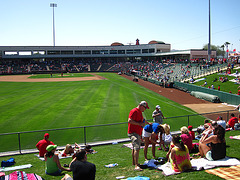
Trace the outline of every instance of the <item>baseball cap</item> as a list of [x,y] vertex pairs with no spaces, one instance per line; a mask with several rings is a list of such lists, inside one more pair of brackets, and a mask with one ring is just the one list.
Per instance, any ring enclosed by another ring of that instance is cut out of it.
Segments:
[[149,109],[148,104],[146,101],[141,101],[140,104],[141,105],[148,109]]
[[48,145],[46,149],[49,153],[51,151],[56,148],[57,148],[57,145]]
[[160,109],[160,106],[158,105],[157,104],[156,108]]
[[47,133],[45,133],[44,137],[49,137],[49,134]]

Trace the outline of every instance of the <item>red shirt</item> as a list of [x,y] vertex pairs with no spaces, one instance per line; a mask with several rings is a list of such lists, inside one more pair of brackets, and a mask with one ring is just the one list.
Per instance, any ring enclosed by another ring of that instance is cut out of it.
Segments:
[[192,142],[192,137],[189,133],[189,135],[185,134],[183,134],[179,137],[181,137],[183,143],[188,147],[189,151],[191,151],[193,147]]
[[195,138],[195,132],[193,131],[189,131],[189,133],[192,137],[193,141]]
[[236,123],[238,123],[238,121],[237,117],[233,117],[229,119],[228,123],[230,126],[231,127],[234,129],[235,122]]
[[[135,108],[131,110],[129,114],[129,118],[137,122],[143,122],[143,118],[142,113],[140,110],[141,109]],[[141,126],[137,125],[135,125],[128,123],[128,134],[135,133],[139,134],[141,137],[142,133],[142,129],[143,129]]]
[[40,140],[36,145],[36,147],[37,147],[39,151],[39,155],[40,157],[44,157],[44,154],[47,152],[46,147],[49,145],[53,145],[55,144],[51,141],[43,139],[44,140]]

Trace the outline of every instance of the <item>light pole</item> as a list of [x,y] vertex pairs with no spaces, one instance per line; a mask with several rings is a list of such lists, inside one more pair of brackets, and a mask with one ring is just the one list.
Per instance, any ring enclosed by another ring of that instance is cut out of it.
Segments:
[[211,24],[210,11],[210,0],[209,1],[209,37],[208,50],[208,61],[210,61],[211,55]]
[[50,7],[52,7],[53,9],[53,44],[55,47],[55,26],[54,15],[54,7],[57,7],[57,4],[55,3],[50,3]]

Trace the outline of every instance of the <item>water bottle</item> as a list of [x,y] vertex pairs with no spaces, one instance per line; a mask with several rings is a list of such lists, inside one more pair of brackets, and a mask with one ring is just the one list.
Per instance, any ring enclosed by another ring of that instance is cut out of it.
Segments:
[[112,164],[109,164],[104,166],[109,168],[113,167],[118,166],[118,164],[116,163]]

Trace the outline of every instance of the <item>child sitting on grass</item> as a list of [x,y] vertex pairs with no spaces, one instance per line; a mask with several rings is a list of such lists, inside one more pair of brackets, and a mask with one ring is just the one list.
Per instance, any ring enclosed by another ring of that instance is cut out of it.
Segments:
[[195,133],[192,129],[194,128],[190,125],[191,126],[188,126],[189,133],[192,137],[192,140],[196,139],[195,138]]
[[169,146],[172,140],[172,136],[170,132],[170,126],[167,124],[163,124],[162,126],[164,130],[163,134],[162,135],[162,144],[160,141],[160,148],[159,146],[158,150],[162,150],[161,144],[162,146],[163,144],[164,151],[168,151],[169,149],[168,144]]

